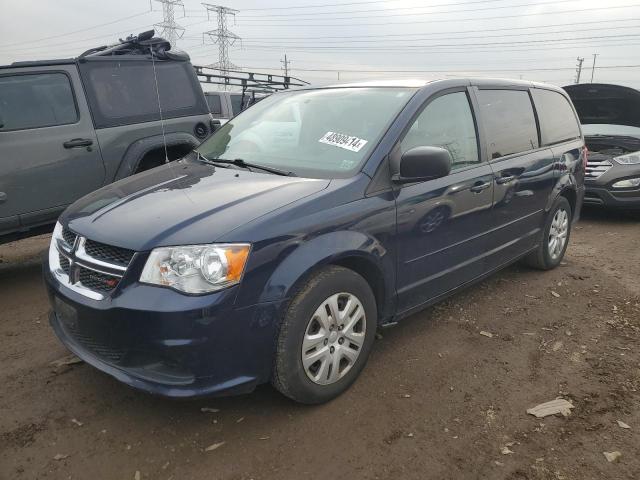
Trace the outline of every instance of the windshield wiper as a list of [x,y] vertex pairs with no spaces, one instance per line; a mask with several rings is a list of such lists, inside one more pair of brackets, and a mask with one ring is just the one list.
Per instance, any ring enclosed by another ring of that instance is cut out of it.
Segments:
[[206,157],[199,152],[196,152],[200,160],[210,164],[223,164],[232,165],[250,170],[253,169],[257,169],[274,174],[284,176],[296,176],[295,173],[275,168],[247,162],[240,158],[234,159],[233,160],[220,158],[210,159]]

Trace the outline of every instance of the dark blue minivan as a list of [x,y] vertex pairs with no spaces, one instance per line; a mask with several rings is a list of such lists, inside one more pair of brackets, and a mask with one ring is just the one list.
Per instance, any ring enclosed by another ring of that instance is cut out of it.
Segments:
[[585,144],[573,106],[563,90],[548,85],[511,80],[459,79],[429,82],[388,82],[304,89],[275,94],[235,117],[185,158],[114,183],[77,201],[58,219],[44,271],[52,306],[51,325],[63,343],[86,362],[134,387],[171,398],[247,392],[269,380],[280,392],[302,403],[319,403],[332,399],[350,386],[365,366],[378,327],[391,324],[520,259],[541,270],[555,268],[564,256],[573,222],[578,218],[584,193]]

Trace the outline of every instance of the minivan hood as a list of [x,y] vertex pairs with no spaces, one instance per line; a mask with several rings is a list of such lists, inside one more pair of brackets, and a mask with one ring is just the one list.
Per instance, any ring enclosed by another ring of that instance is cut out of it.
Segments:
[[613,124],[640,127],[640,91],[632,88],[618,85],[589,83],[571,85],[563,87],[575,105],[581,124]]
[[229,168],[215,167],[195,160],[183,159],[116,182],[84,197],[69,207],[61,217],[60,221],[74,231],[93,240],[138,251],[146,251],[158,246],[206,243],[211,243],[219,237],[248,222],[290,203],[323,190],[330,184],[329,180],[299,178],[258,173]]

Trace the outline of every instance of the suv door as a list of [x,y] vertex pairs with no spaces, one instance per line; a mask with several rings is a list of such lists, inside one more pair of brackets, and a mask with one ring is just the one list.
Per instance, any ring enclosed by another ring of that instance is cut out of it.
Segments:
[[476,124],[468,92],[465,88],[443,91],[427,101],[394,151],[395,156],[417,146],[436,146],[446,148],[451,154],[453,161],[451,174],[443,178],[402,185],[397,192],[398,262],[397,275],[398,306],[401,312],[425,303],[446,292],[483,274],[486,239],[492,204],[493,174],[488,164],[482,160]]
[[[3,125],[0,129],[0,196],[5,200],[0,203],[0,226],[6,218],[19,217],[21,229],[52,222],[65,207],[77,199],[101,186],[104,180],[104,169],[90,115],[76,69],[74,65],[57,65],[48,67],[8,69],[0,71],[0,115]],[[15,230],[15,222],[12,228],[5,228],[4,232]]]
[[487,268],[492,270],[510,262],[534,248],[544,222],[544,212],[553,188],[555,175],[553,153],[549,148],[541,147],[534,109],[527,89],[482,88],[474,90],[478,101],[486,145],[487,156],[494,174],[494,199],[493,214],[490,220],[492,232],[489,238],[489,254],[487,258]]

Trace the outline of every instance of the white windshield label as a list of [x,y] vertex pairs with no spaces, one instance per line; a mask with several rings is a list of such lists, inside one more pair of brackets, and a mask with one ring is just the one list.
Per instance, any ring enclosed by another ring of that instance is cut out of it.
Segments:
[[369,141],[356,137],[334,132],[327,132],[318,142],[342,148],[355,152],[359,152]]

